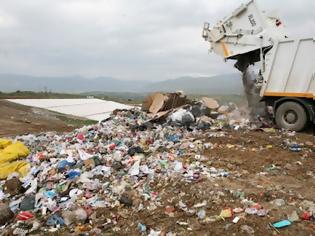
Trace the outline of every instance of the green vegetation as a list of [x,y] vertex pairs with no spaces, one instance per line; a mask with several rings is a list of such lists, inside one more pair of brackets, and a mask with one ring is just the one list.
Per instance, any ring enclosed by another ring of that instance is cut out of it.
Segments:
[[[99,91],[93,92],[89,92],[77,94],[58,93],[42,92],[18,91],[11,93],[0,93],[0,99],[55,99],[86,98],[92,96],[95,98],[106,100],[113,101],[126,104],[141,104],[146,96],[148,95],[147,93],[115,92],[103,92]],[[246,104],[246,100],[245,96],[241,95],[224,95],[202,94],[187,94],[188,98],[198,100],[205,96],[207,97],[211,97],[218,100],[220,104],[226,104],[229,102],[233,102],[237,104],[237,105]]]
[[129,93],[101,92],[93,92],[81,93],[77,94],[75,93],[71,94],[67,93],[61,93],[41,92],[25,91],[21,91],[17,90],[19,91],[9,93],[5,93],[0,91],[0,99],[65,99],[86,98],[92,96],[99,99],[113,101],[126,104],[137,104],[142,103],[143,100],[146,95],[144,94]]
[[95,124],[97,123],[97,121],[85,119],[79,119],[71,118],[67,116],[61,115],[59,115],[55,116],[60,120],[66,123],[67,125],[75,127],[79,127]]
[[[114,101],[126,104],[141,104],[146,96],[149,94],[145,93],[129,93],[109,92],[91,92],[87,93],[82,93],[81,95],[89,96],[93,96],[96,98],[98,98],[106,100]],[[230,102],[236,103],[238,105],[246,104],[246,97],[242,95],[224,95],[204,94],[188,94],[187,97],[194,100],[199,100],[203,97],[210,97],[216,99],[221,104],[226,104]]]
[[17,90],[19,91],[8,93],[6,93],[0,92],[0,99],[61,99],[80,98],[85,98],[85,96],[78,94],[70,94],[60,93],[42,92],[22,91]]
[[145,93],[141,93],[121,92],[103,92],[97,91],[95,92],[91,92],[81,93],[81,95],[88,96],[93,96],[96,98],[102,99],[105,100],[113,101],[126,104],[139,104],[143,102],[143,99],[148,95]]

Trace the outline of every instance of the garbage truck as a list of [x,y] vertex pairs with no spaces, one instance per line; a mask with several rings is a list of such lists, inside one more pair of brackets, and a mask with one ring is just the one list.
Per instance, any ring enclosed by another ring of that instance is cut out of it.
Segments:
[[236,60],[235,67],[242,72],[245,73],[249,66],[254,65],[259,68],[254,80],[254,85],[259,95],[259,99],[265,103],[266,107],[272,108],[275,122],[278,127],[294,131],[301,131],[309,124],[315,124],[315,110],[314,106],[315,96],[315,38],[291,38],[287,36],[283,23],[279,17],[273,12],[268,14],[264,12],[260,11],[255,0],[251,0],[236,9],[231,14],[212,26],[208,23],[204,23],[202,36],[206,41],[210,43],[210,51],[222,56],[225,60]]

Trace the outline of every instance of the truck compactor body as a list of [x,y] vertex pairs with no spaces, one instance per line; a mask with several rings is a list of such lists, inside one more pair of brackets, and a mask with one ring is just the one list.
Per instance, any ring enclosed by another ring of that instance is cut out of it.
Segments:
[[244,73],[251,64],[259,63],[259,67],[260,71],[255,80],[255,85],[259,92],[261,100],[265,102],[267,106],[272,106],[274,111],[274,116],[277,126],[281,128],[297,131],[301,131],[310,123],[315,124],[315,110],[314,106],[315,96],[315,38],[298,38],[294,39],[287,36],[281,20],[274,13],[268,14],[261,12],[257,6],[255,0],[251,0],[247,4],[243,4],[230,15],[211,27],[209,23],[205,23],[202,35],[204,39],[210,43],[210,50],[221,56],[227,60],[236,60],[235,67]]

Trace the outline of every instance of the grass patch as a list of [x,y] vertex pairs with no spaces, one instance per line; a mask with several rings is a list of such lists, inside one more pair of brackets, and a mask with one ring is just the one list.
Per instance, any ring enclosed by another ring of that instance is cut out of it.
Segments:
[[[57,93],[43,92],[21,91],[17,91],[12,93],[0,93],[0,99],[57,99],[86,98],[89,96],[100,99],[104,100],[117,102],[125,104],[141,104],[146,96],[149,94],[145,93],[141,93],[121,92],[88,92],[77,94]],[[187,97],[191,99],[198,100],[205,96],[207,97],[211,97],[217,100],[221,104],[226,104],[230,102],[234,102],[238,105],[246,104],[246,97],[243,95],[236,95],[230,94],[232,95],[208,94],[205,95],[201,94],[187,94]]]
[[0,92],[0,99],[62,99],[81,98],[85,98],[87,97],[79,94],[74,94],[58,93],[42,92],[22,91],[15,91],[17,92],[7,93]]
[[67,124],[67,125],[75,127],[79,127],[91,125],[99,123],[98,122],[94,120],[84,119],[78,119],[70,118],[66,116],[60,115],[55,116],[60,120]]

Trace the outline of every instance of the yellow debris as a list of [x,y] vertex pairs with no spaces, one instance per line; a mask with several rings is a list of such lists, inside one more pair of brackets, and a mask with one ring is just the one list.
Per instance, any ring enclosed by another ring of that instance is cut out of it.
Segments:
[[29,155],[30,151],[29,150],[23,143],[19,142],[12,143],[12,141],[7,139],[0,139],[0,179],[4,179],[8,177],[11,173],[15,172],[17,173],[22,177],[24,177],[28,172],[30,168],[30,164],[26,161],[18,160],[24,158],[25,158]]
[[9,162],[1,164],[0,165],[0,179],[6,179],[10,174],[15,172],[17,173],[22,177],[26,176],[29,171],[30,167],[30,165],[28,162],[24,161],[15,161],[11,163],[9,163]]
[[7,139],[0,139],[0,150],[3,149],[9,145],[12,144],[12,141]]
[[19,142],[12,143],[14,144],[9,145],[0,151],[0,164],[7,162],[13,161],[18,159],[27,157],[29,154],[30,153],[28,149],[23,143]]

